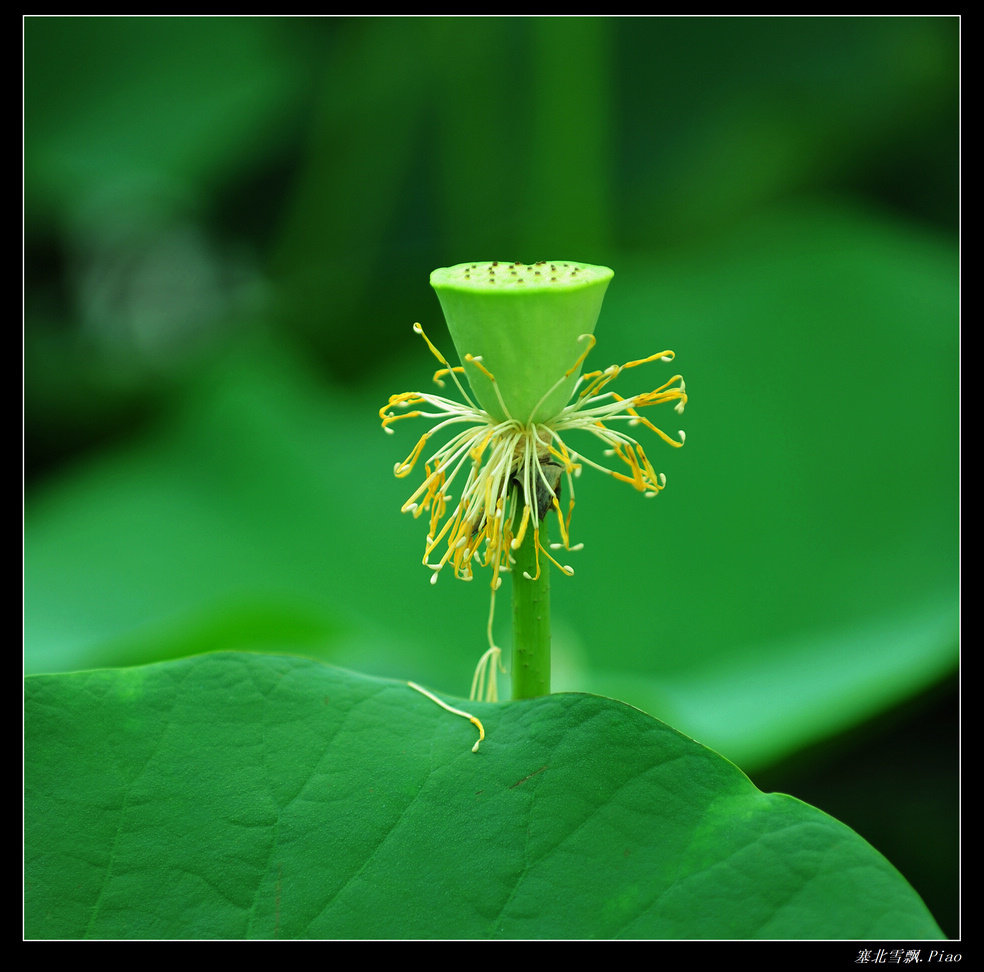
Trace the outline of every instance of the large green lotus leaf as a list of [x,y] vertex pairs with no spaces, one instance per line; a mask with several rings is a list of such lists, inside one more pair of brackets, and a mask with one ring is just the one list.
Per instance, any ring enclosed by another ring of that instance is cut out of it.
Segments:
[[891,865],[852,831],[821,812],[788,796],[762,793],[730,762],[633,707],[598,696],[566,693],[523,702],[472,705],[488,733],[476,754],[474,726],[401,682],[368,678],[302,658],[241,653],[216,653],[143,667],[26,678],[26,933],[29,937],[194,938],[933,938],[941,934],[919,897]]
[[[680,368],[692,397],[684,415],[652,413],[658,423],[688,431],[686,448],[671,451],[641,426],[637,431],[669,486],[652,502],[588,467],[578,481],[572,538],[586,547],[567,556],[577,574],[553,579],[554,687],[613,695],[668,721],[752,770],[866,720],[949,676],[957,662],[957,291],[953,248],[894,223],[828,205],[767,215],[717,241],[620,261],[599,322],[593,368],[673,347],[678,359],[627,371],[616,384],[622,394],[654,387]],[[419,419],[382,434],[375,414],[392,392],[429,388],[435,363],[418,338],[411,351],[345,394],[315,385],[303,368],[271,346],[233,358],[202,375],[164,428],[127,448],[106,454],[29,497],[26,524],[26,648],[29,673],[157,661],[171,650],[250,649],[300,652],[381,676],[408,678],[461,694],[484,647],[489,588],[482,578],[464,585],[445,575],[433,588],[421,560],[427,523],[398,512],[419,481],[391,476],[426,427]],[[407,328],[418,317],[440,344],[440,308],[408,307]],[[507,585],[500,596],[498,641],[509,642]],[[574,445],[604,463],[589,440]]]

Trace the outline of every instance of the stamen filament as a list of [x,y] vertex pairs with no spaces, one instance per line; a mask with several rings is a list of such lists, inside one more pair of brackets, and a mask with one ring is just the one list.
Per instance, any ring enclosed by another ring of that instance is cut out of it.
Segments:
[[472,748],[472,752],[477,752],[481,741],[485,739],[485,731],[482,722],[475,716],[462,710],[452,707],[427,690],[412,681],[408,681],[408,686],[427,697],[441,707],[454,714],[458,715],[467,719],[476,726],[479,732],[479,738]]

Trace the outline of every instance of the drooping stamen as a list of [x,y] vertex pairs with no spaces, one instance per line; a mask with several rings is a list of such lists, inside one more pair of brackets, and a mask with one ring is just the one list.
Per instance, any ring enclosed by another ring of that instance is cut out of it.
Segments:
[[485,731],[483,725],[479,719],[473,715],[462,710],[452,707],[427,690],[412,681],[407,682],[409,687],[422,694],[446,710],[452,713],[468,719],[472,723],[476,726],[479,732],[479,738],[472,748],[472,752],[477,752],[481,741],[485,739]]

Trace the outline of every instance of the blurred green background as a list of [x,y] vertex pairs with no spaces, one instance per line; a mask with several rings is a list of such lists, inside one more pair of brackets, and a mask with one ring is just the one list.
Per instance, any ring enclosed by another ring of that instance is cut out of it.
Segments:
[[[382,434],[376,412],[392,392],[428,388],[435,363],[410,328],[418,320],[447,355],[452,351],[428,277],[432,268],[472,260],[576,259],[615,268],[590,364],[597,368],[672,347],[692,398],[682,421],[668,410],[653,421],[688,432],[683,451],[643,441],[669,488],[650,504],[616,481],[584,471],[573,521],[575,577],[553,579],[556,689],[615,695],[734,759],[762,788],[786,790],[841,818],[886,854],[921,892],[947,934],[957,935],[958,333],[958,18],[56,18],[25,20],[25,670],[31,673],[139,663],[215,649],[287,651],[465,696],[484,639],[488,586],[430,579],[421,562],[425,526],[398,511],[416,483],[391,476],[424,427]],[[628,394],[660,385],[671,374],[658,365],[626,372],[616,390]],[[501,599],[499,641],[508,645],[508,601]]]

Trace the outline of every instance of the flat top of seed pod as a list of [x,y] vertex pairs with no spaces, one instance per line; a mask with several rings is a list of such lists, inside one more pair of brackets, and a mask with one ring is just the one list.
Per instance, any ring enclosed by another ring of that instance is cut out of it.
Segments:
[[529,264],[494,261],[492,262],[469,263],[433,270],[430,279],[432,286],[490,292],[529,290],[533,289],[566,290],[609,281],[614,274],[610,268],[572,261],[545,261]]

